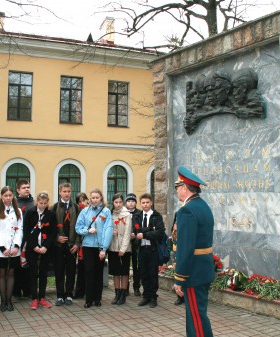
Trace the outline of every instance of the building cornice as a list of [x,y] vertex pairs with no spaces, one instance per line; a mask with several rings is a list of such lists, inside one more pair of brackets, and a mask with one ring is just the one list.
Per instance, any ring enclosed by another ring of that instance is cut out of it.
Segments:
[[42,146],[77,147],[90,148],[113,149],[138,150],[142,150],[153,151],[155,146],[151,144],[143,145],[139,144],[117,143],[99,142],[77,141],[54,140],[38,139],[13,138],[4,137],[0,137],[0,144],[8,144],[12,145],[14,144],[19,145]]
[[16,55],[54,59],[58,59],[72,61],[80,63],[91,63],[102,64],[108,66],[121,66],[135,68],[146,69],[150,68],[149,63],[158,58],[159,54],[150,50],[140,49],[108,44],[91,43],[79,41],[38,36],[22,35],[13,33],[3,32],[0,35],[0,53],[11,54]]

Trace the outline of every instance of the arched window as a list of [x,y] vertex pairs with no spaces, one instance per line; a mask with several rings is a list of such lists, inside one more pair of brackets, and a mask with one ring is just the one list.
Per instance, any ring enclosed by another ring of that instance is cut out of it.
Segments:
[[120,193],[122,194],[124,198],[127,194],[127,173],[125,169],[121,166],[119,165],[114,165],[116,166],[111,167],[108,173],[107,178],[107,199],[108,205],[110,205],[112,200],[113,195],[116,193]]
[[71,164],[66,164],[60,168],[58,175],[58,185],[65,182],[71,183],[72,187],[72,193],[71,198],[74,203],[76,199],[76,195],[81,191],[81,178],[80,171],[75,165]]
[[155,187],[154,189],[155,181],[155,171],[154,169],[151,173],[150,178],[150,192],[152,196],[153,201],[154,203],[155,197]]
[[6,185],[10,186],[13,190],[15,194],[16,192],[16,185],[17,181],[21,180],[25,180],[30,181],[30,172],[27,166],[23,164],[19,163],[15,163],[10,166],[9,167],[6,172]]

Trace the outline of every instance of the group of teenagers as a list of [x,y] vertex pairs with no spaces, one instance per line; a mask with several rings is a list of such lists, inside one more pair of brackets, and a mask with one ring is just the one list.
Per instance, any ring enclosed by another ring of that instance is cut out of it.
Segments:
[[157,306],[158,274],[159,259],[156,242],[162,239],[165,229],[163,219],[160,213],[153,209],[152,196],[148,193],[142,194],[139,199],[142,210],[137,209],[137,198],[135,194],[131,193],[124,198],[119,192],[113,196],[111,206],[106,205],[102,191],[96,188],[90,191],[89,199],[85,193],[78,193],[75,204],[71,199],[72,189],[71,183],[63,183],[59,185],[59,201],[50,208],[48,192],[39,192],[34,201],[30,193],[30,185],[28,181],[22,180],[17,182],[16,193],[9,186],[5,186],[1,189],[0,212],[0,277],[1,311],[14,311],[12,296],[26,296],[31,298],[30,308],[36,310],[40,306],[49,308],[53,305],[46,298],[47,279],[50,263],[54,266],[55,281],[57,297],[55,305],[59,306],[72,304],[75,297],[85,298],[84,308],[97,307],[101,306],[103,286],[103,272],[106,256],[108,260],[109,274],[113,276],[115,291],[111,304],[121,305],[125,303],[129,290],[129,279],[131,260],[133,269],[133,288],[135,296],[141,296],[140,284],[143,288],[142,298],[137,306],[149,305],[152,309]]

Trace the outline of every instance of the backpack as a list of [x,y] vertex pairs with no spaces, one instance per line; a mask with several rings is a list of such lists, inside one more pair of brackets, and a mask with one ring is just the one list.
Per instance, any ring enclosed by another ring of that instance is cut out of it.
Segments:
[[159,265],[162,266],[162,265],[167,263],[170,259],[170,252],[168,248],[168,243],[169,239],[166,233],[165,232],[161,241],[158,241],[157,239],[157,243],[159,258]]

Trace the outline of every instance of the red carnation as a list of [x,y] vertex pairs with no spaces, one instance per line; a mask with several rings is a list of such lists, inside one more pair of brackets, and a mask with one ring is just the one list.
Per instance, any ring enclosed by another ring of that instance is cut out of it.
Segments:
[[14,229],[16,232],[19,228],[20,227],[14,227]]
[[42,227],[47,227],[51,224],[47,223],[44,223],[43,222]]
[[96,216],[93,216],[92,219],[92,221],[95,221],[96,220]]
[[27,206],[24,206],[21,208],[22,212],[24,212],[26,210]]
[[58,224],[57,227],[59,228],[63,228],[63,224]]
[[140,229],[140,225],[139,224],[135,224],[135,226],[134,226],[136,230],[139,230]]
[[114,223],[116,225],[120,224],[119,223],[119,220],[115,220]]
[[78,205],[80,209],[84,209],[85,207],[85,205],[81,203],[81,204]]
[[106,220],[106,217],[102,215],[99,216],[103,221]]
[[43,233],[42,236],[43,240],[47,239],[47,234]]

